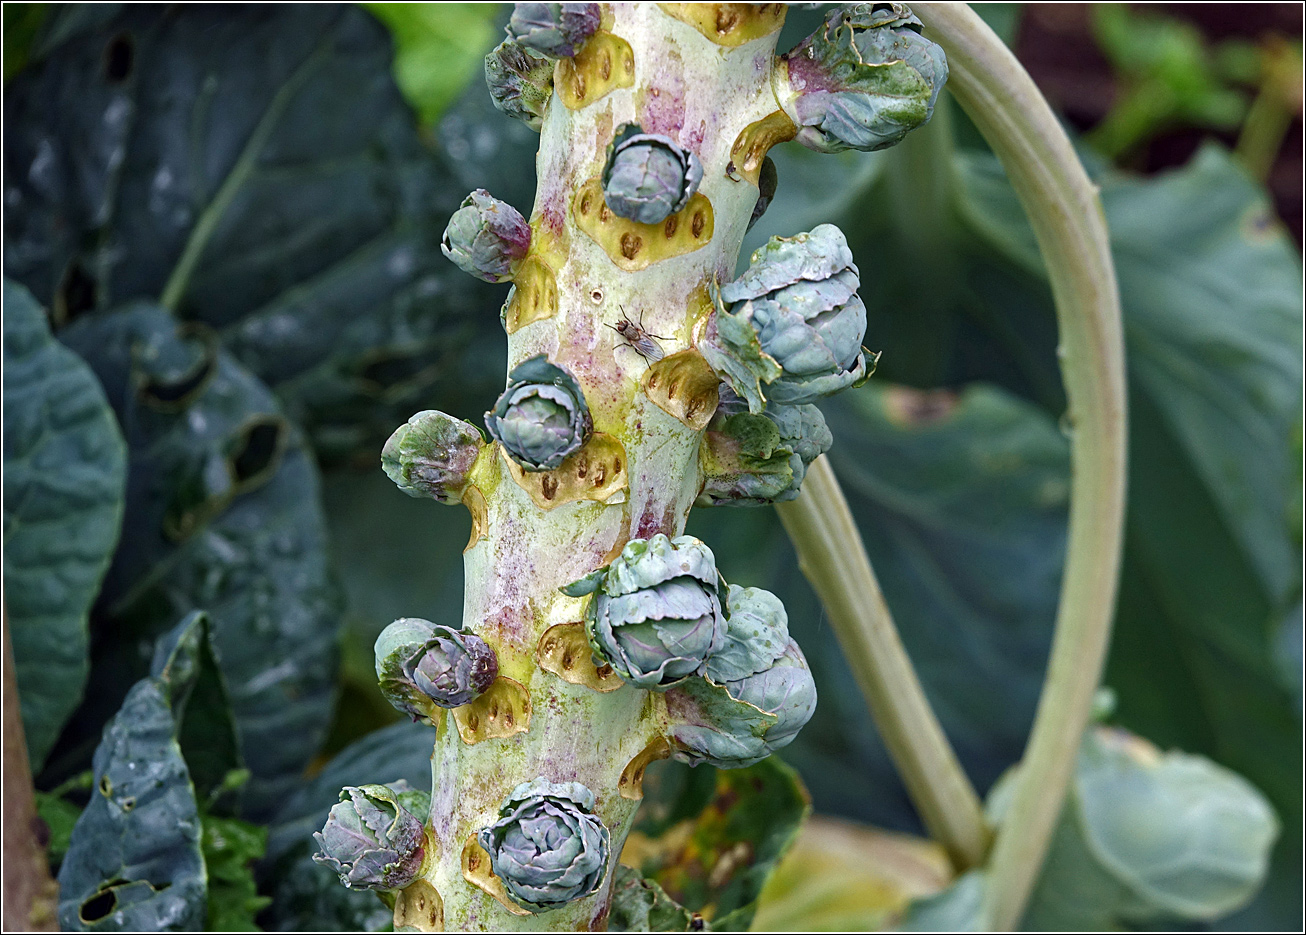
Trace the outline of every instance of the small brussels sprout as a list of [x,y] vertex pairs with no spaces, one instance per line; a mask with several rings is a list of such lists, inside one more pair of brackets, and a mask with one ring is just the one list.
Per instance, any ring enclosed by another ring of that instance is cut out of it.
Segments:
[[474,634],[431,623],[419,618],[403,618],[393,622],[382,631],[375,644],[375,664],[381,692],[396,709],[415,718],[432,718],[436,708],[453,708],[470,702],[488,689],[498,675],[498,660],[493,648]]
[[529,224],[515,208],[493,197],[486,190],[478,189],[471,193],[449,220],[441,245],[442,252],[462,270],[486,282],[497,283],[511,279],[517,266],[529,250],[532,234]]
[[761,414],[749,413],[747,404],[726,385],[722,385],[718,410],[707,428],[699,454],[706,481],[697,501],[700,506],[752,506],[792,500],[798,496],[808,465],[832,446],[833,439],[820,410],[811,404],[792,406],[768,404]]
[[426,849],[426,838],[423,826],[429,806],[429,797],[401,781],[387,785],[369,785],[342,788],[339,803],[332,808],[322,831],[313,833],[321,850],[312,857],[337,872],[341,883],[351,889],[402,889],[415,880],[421,871]]
[[705,762],[720,768],[748,767],[790,743],[814,713],[817,688],[797,642],[789,638],[782,654],[768,667],[749,676],[720,685],[711,681],[692,682],[668,695],[668,711],[676,720],[669,733],[677,748],[674,757],[693,766]]
[[750,267],[738,279],[719,288],[719,304],[698,347],[709,363],[748,405],[751,412],[761,413],[768,402],[791,405],[809,403],[864,381],[867,361],[860,345],[866,330],[866,308],[856,293],[860,278],[843,234],[836,226],[825,224],[791,238],[773,238],[750,257]]
[[619,132],[609,150],[602,178],[606,205],[618,215],[641,223],[656,224],[685,207],[701,182],[703,171],[699,158],[666,136],[644,133],[638,125],[627,125]]
[[427,410],[416,414],[390,436],[382,450],[382,465],[385,472],[404,492],[413,497],[428,497],[444,503],[456,503],[460,501],[467,482],[467,476],[484,442],[478,430],[473,426],[439,411]]
[[906,133],[928,121],[949,72],[943,49],[921,35],[921,22],[901,3],[861,3],[837,7],[826,16],[823,26],[784,57],[789,93],[780,95],[783,108],[799,128],[796,140],[821,153],[851,149],[866,151],[879,150],[899,142]]
[[561,589],[570,596],[594,595],[585,611],[590,647],[625,680],[643,688],[662,691],[690,676],[704,673],[708,658],[725,643],[726,628],[714,556],[706,545],[690,535],[671,539],[660,533],[651,538],[630,540],[615,562]]
[[585,443],[593,430],[592,418],[579,383],[565,370],[551,363],[541,354],[524,361],[509,374],[509,384],[491,412],[486,413],[485,421],[488,432],[523,469],[534,472],[554,469]]
[[489,855],[493,872],[500,878],[509,896],[521,906],[535,912],[547,911],[594,893],[605,875],[610,849],[610,832],[594,813],[595,795],[580,782],[552,783],[541,777],[517,786],[501,806],[499,820],[479,832],[479,842]]
[[510,39],[540,54],[554,59],[572,57],[598,29],[600,24],[600,9],[598,3],[516,3],[507,27],[507,32]]
[[485,59],[486,80],[494,106],[503,113],[520,120],[537,132],[541,131],[543,117],[553,93],[554,62],[525,48],[509,38],[488,54]]

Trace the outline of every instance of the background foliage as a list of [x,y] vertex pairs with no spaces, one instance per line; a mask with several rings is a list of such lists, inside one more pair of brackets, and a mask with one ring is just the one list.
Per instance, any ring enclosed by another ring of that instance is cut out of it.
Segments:
[[[371,4],[224,9],[5,5],[5,580],[36,784],[69,880],[76,855],[104,840],[91,821],[110,796],[89,780],[145,684],[173,746],[169,807],[202,823],[183,847],[209,878],[183,910],[221,926],[330,929],[379,928],[389,914],[371,895],[347,892],[310,860],[308,839],[343,783],[429,779],[427,729],[399,723],[374,687],[371,641],[396,616],[445,620],[459,601],[466,514],[402,496],[378,470],[380,441],[413,411],[430,407],[469,417],[488,408],[502,383],[505,350],[496,312],[505,292],[460,274],[436,247],[449,212],[475,186],[528,210],[537,135],[494,111],[479,77],[479,59],[499,34],[492,7]],[[836,440],[831,456],[924,687],[974,782],[984,791],[1018,758],[1033,715],[1056,603],[1065,538],[1069,456],[1051,298],[1032,236],[995,160],[946,96],[932,124],[885,154],[820,156],[790,145],[775,151],[780,190],[744,248],[829,220],[849,234],[871,316],[867,345],[884,353],[876,378],[861,391],[822,403]],[[1124,304],[1131,400],[1130,494],[1125,562],[1107,683],[1116,691],[1115,721],[1161,745],[1203,754],[1247,777],[1271,799],[1283,827],[1265,892],[1224,926],[1292,928],[1301,915],[1301,259],[1256,180],[1218,143],[1176,169],[1142,177],[1084,146],[1084,159],[1102,189]],[[904,833],[921,830],[781,528],[769,509],[696,510],[688,530],[711,544],[728,579],[779,593],[819,682],[817,716],[781,758],[800,773],[816,810]],[[685,905],[728,925],[746,925],[761,883],[746,864],[707,894],[681,840],[712,832],[712,770],[651,772],[642,868]],[[881,887],[862,905],[839,905],[832,926],[878,925],[911,894],[908,847],[882,849]],[[23,596],[27,568],[60,562],[69,585],[59,606],[68,659],[53,657]],[[780,765],[748,787],[770,789],[768,817],[744,820],[750,843],[789,841],[807,804]],[[23,490],[37,481],[82,494],[58,502],[58,521],[84,530],[76,556],[43,547]],[[1125,82],[1174,80],[1191,94],[1143,131],[1205,113],[1185,74],[1124,47],[1111,53]],[[160,687],[159,652],[182,632],[214,666],[187,689]],[[47,703],[21,674],[58,665],[58,697]],[[122,889],[107,869],[78,885],[94,899]],[[781,47],[810,32],[816,14],[793,11]],[[999,5],[982,11],[1014,38],[1018,11]],[[706,837],[698,852],[724,852],[746,838]],[[42,432],[62,446],[42,461],[30,452]],[[52,358],[20,387],[15,363]],[[791,867],[782,889],[792,900],[805,884]],[[78,901],[85,924],[118,926]],[[1238,96],[1236,72],[1216,89]],[[56,369],[69,387],[39,384]]]

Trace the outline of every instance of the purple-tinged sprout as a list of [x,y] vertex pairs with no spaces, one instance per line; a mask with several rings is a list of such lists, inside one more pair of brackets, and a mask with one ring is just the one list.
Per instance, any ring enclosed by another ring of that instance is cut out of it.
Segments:
[[508,387],[484,419],[490,435],[501,444],[508,455],[525,470],[533,472],[552,470],[583,445],[592,432],[593,422],[580,385],[567,371],[551,363],[543,353],[525,361],[510,373]]
[[554,62],[525,48],[513,40],[505,40],[485,57],[485,75],[493,104],[500,112],[520,120],[537,132],[541,130],[543,117],[553,93]]
[[797,141],[822,153],[851,149],[866,151],[882,149],[900,141],[906,133],[928,121],[949,72],[943,49],[921,35],[921,22],[902,3],[860,3],[838,6],[827,14],[823,26],[782,58],[781,74],[787,79],[787,90],[777,91],[783,109],[798,127]]
[[700,453],[700,464],[704,472],[704,485],[696,502],[700,506],[756,506],[791,500],[797,497],[808,466],[832,446],[833,438],[819,409],[811,404],[793,405],[768,404],[760,415],[749,412],[747,404],[727,385],[722,385],[718,409],[708,425]]
[[703,172],[702,165],[694,153],[683,148],[666,136],[644,133],[639,126],[631,124],[621,128],[610,148],[602,178],[605,202],[611,211],[622,217],[642,223],[656,224],[685,207],[701,182]]
[[404,492],[413,497],[428,497],[444,503],[459,503],[467,484],[467,477],[484,443],[479,431],[473,426],[439,411],[427,410],[416,414],[394,432],[383,447],[382,466],[386,473]]
[[552,783],[541,777],[516,787],[502,805],[498,822],[480,831],[478,840],[489,856],[492,869],[514,902],[536,913],[551,910],[596,892],[605,874],[610,850],[610,833],[594,812],[595,795],[580,782]]
[[528,253],[532,236],[531,228],[521,213],[510,205],[491,196],[487,191],[479,189],[471,193],[449,220],[441,245],[442,252],[461,269],[486,282],[497,283],[511,279],[517,267]]
[[424,823],[429,806],[429,796],[400,781],[392,784],[342,788],[338,805],[333,806],[322,830],[313,834],[320,847],[313,860],[329,866],[337,873],[342,884],[352,889],[395,890],[409,886],[421,872],[426,846]]
[[437,708],[452,708],[469,703],[488,689],[498,675],[498,660],[493,648],[474,634],[435,624],[419,618],[403,618],[393,622],[382,631],[375,644],[375,664],[381,692],[396,709],[413,717],[431,719]]
[[698,346],[708,362],[756,414],[763,411],[768,403],[790,405],[809,403],[865,381],[868,366],[861,344],[866,328],[866,308],[857,294],[859,275],[843,233],[835,226],[826,224],[790,238],[775,237],[751,256],[749,268],[736,280],[720,287],[718,305]]
[[552,59],[571,58],[600,27],[600,8],[598,3],[516,3],[507,27],[507,32],[510,39],[531,50]]
[[671,539],[660,533],[647,540],[630,540],[613,563],[561,589],[570,596],[593,594],[585,615],[590,647],[625,680],[645,689],[663,691],[693,675],[704,673],[708,658],[725,643],[726,626],[714,557],[707,545],[690,535]]

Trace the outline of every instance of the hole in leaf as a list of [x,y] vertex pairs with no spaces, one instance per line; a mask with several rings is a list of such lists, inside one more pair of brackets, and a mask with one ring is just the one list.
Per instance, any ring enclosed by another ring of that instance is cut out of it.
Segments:
[[246,486],[265,477],[273,471],[284,447],[286,428],[280,419],[268,418],[246,425],[229,451],[229,460],[236,485]]
[[189,361],[183,366],[174,366],[169,373],[161,367],[156,368],[156,373],[143,373],[138,392],[142,400],[154,408],[167,412],[175,412],[186,408],[201,394],[217,371],[217,338],[208,329],[198,325],[187,325],[178,334],[184,340]]
[[129,881],[122,879],[115,879],[103,884],[98,892],[84,901],[79,909],[79,917],[82,922],[88,924],[93,924],[109,916],[116,907],[117,901],[115,889],[120,886],[127,885]]
[[102,776],[99,785],[99,792],[106,797],[110,797],[112,794],[112,783],[107,774]]
[[104,76],[110,83],[121,83],[130,77],[134,64],[134,44],[130,34],[124,33],[113,38],[105,49],[104,58]]
[[79,259],[74,258],[66,268],[55,294],[53,304],[53,317],[56,327],[64,325],[85,312],[95,308],[98,288],[97,280],[88,272]]

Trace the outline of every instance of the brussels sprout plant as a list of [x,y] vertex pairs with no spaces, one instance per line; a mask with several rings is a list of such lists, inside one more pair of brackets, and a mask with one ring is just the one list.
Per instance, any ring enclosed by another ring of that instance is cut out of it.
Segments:
[[[1089,725],[1112,703],[1099,691],[1122,558],[1126,459],[1123,336],[1111,249],[1097,189],[1061,128],[1006,46],[963,3],[128,6],[92,16],[77,5],[30,5],[48,24],[25,40],[6,15],[6,63],[30,52],[29,76],[6,76],[5,278],[6,819],[10,788],[31,791],[50,830],[49,868],[22,899],[22,921],[75,930],[766,930],[767,892],[818,885],[824,902],[866,843],[803,832],[836,787],[921,824],[930,839],[877,843],[873,871],[892,869],[899,855],[931,878],[893,882],[874,921],[909,929],[1000,930],[1204,923],[1247,905],[1283,823],[1248,782],[1200,757],[1164,751],[1117,727]],[[1136,459],[1137,550],[1147,560],[1180,548],[1157,488],[1169,486],[1166,459]],[[455,71],[441,48],[485,79],[478,96],[419,107],[419,128],[399,93]],[[986,397],[996,340],[1011,358],[1029,356],[1023,402],[1005,382]],[[25,813],[6,823],[6,929],[15,828],[44,872],[43,845]],[[319,484],[319,465],[381,486],[363,502]],[[1135,605],[1225,605],[1161,581]],[[1162,374],[1140,368],[1130,387],[1207,374],[1178,352]],[[1211,435],[1218,387],[1171,429]],[[954,328],[975,278],[1023,307],[1008,317],[987,292]],[[466,509],[444,512],[457,538],[416,530],[437,508],[398,495]],[[1136,440],[1175,415],[1139,405]],[[326,556],[337,523],[372,527]],[[1204,350],[1234,339],[1195,327],[1187,339]],[[856,182],[874,196],[851,202],[824,181]],[[962,109],[972,124],[959,157],[950,125]],[[1270,758],[1260,733],[1248,731],[1245,756]],[[462,563],[462,598],[436,589]],[[967,668],[931,648],[955,637]],[[985,805],[967,771],[984,785],[1010,766]],[[995,238],[1006,266],[979,269]],[[1300,578],[1273,605],[1295,601],[1300,635]],[[868,551],[905,626],[897,630]],[[536,153],[533,203],[521,160]]]

